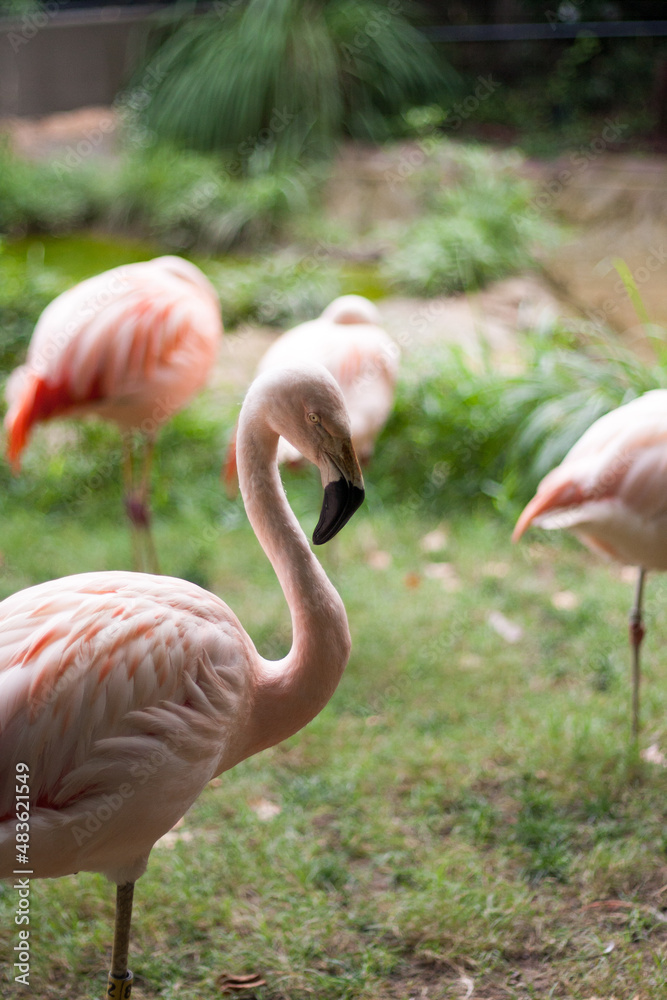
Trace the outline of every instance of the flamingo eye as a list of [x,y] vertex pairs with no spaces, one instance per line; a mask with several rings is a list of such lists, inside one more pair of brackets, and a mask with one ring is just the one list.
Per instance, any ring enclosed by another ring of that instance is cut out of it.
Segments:
[[320,423],[320,418],[318,414],[314,412],[310,412],[309,414],[308,412],[308,420],[312,422],[313,423]]

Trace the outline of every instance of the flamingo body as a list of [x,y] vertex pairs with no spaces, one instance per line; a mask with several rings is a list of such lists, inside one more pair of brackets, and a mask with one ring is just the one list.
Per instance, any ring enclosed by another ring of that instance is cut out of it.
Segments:
[[126,968],[133,883],[144,872],[152,845],[183,815],[209,780],[249,756],[295,733],[319,712],[334,692],[350,654],[350,635],[343,603],[316,559],[283,493],[275,457],[281,432],[320,469],[326,498],[312,539],[318,544],[336,535],[363,500],[363,480],[350,440],[349,424],[341,392],[330,374],[319,366],[268,373],[253,383],[242,408],[238,431],[239,482],[250,521],[279,578],[292,617],[293,643],[287,655],[277,662],[263,659],[234,613],[218,597],[184,580],[138,573],[114,572],[82,574],[44,583],[10,596],[0,606],[0,877],[10,877],[16,868],[16,765],[28,765],[31,877],[55,877],[83,870],[102,872],[119,886],[110,989],[117,990],[132,979]]
[[570,450],[561,463],[541,481],[536,494],[523,511],[514,530],[513,540],[517,541],[532,523],[548,529],[568,528],[591,548],[639,569],[635,599],[628,623],[632,655],[632,733],[635,740],[639,732],[640,647],[645,633],[642,617],[643,588],[646,570],[667,570],[667,390],[653,390],[608,413],[596,421]]
[[[367,461],[373,453],[375,441],[391,413],[398,370],[399,348],[380,326],[380,315],[375,306],[362,296],[348,295],[334,300],[318,318],[304,323],[281,335],[264,354],[258,366],[258,373],[306,362],[323,364],[332,374],[342,389],[350,419],[354,447],[361,461]],[[302,456],[282,440],[279,449],[279,461],[298,461]]]
[[34,424],[59,416],[97,415],[117,424],[123,431],[138,429],[150,436],[188,402],[205,381],[214,362],[222,333],[219,305],[215,290],[197,267],[180,258],[171,256],[122,266],[87,279],[56,298],[42,313],[31,339],[26,362],[11,375],[6,390],[8,410],[5,422],[8,439],[8,457],[16,470]]
[[31,793],[30,864],[36,877],[55,877],[81,870],[102,871],[115,881],[133,881],[143,872],[153,843],[172,827],[210,779],[242,758],[239,735],[251,695],[255,668],[254,648],[236,616],[219,598],[184,580],[134,573],[112,572],[75,575],[23,590],[0,604],[0,745],[3,765],[0,798],[0,877],[7,877],[15,867],[15,764],[28,764]]
[[571,449],[560,465],[542,480],[535,496],[523,511],[514,530],[513,539],[518,540],[531,523],[546,528],[568,528],[592,548],[601,551],[626,564],[641,566],[646,569],[667,570],[667,390],[653,390],[599,418]]

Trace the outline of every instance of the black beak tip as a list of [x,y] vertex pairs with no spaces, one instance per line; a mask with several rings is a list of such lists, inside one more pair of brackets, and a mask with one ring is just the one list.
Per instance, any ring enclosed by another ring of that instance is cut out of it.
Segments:
[[319,545],[331,540],[344,526],[363,502],[365,495],[364,489],[356,486],[342,478],[328,484],[325,488],[322,508],[319,521],[313,533],[313,543]]

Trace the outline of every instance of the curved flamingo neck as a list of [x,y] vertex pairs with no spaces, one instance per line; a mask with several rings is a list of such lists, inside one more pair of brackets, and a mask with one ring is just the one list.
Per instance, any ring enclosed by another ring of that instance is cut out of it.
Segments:
[[258,655],[255,679],[255,695],[246,757],[278,742],[300,729],[318,713],[331,697],[345,668],[350,653],[350,638],[346,613],[341,599],[312,552],[305,535],[287,501],[280,478],[276,457],[279,435],[269,425],[260,399],[244,407],[239,423],[237,441],[238,479],[247,514],[257,538],[274,568],[288,605],[292,622],[292,647],[282,660],[269,661]]

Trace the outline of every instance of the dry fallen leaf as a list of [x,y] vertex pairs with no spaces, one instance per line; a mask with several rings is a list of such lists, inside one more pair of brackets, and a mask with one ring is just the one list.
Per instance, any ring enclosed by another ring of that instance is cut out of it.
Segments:
[[447,547],[448,541],[448,537],[446,532],[441,526],[422,537],[420,541],[420,548],[426,553],[433,553],[441,551]]
[[460,589],[460,580],[452,563],[444,562],[434,562],[425,564],[423,572],[425,577],[440,581],[444,588],[450,592]]
[[281,808],[278,804],[262,798],[251,801],[249,804],[250,809],[255,813],[260,820],[267,821],[281,813]]
[[193,839],[193,833],[188,830],[183,830],[179,832],[179,828],[183,826],[185,821],[183,817],[177,821],[173,828],[165,834],[156,842],[155,847],[163,847],[172,850],[178,841],[189,842]]
[[663,767],[667,766],[667,758],[663,752],[659,748],[657,744],[651,744],[648,748],[644,749],[640,752],[640,756],[644,761]]
[[554,607],[559,610],[574,610],[580,603],[579,598],[573,591],[558,591],[551,597],[551,602]]
[[222,993],[236,993],[247,990],[253,990],[266,985],[266,981],[258,974],[253,974],[237,976],[222,974],[217,981]]
[[491,628],[506,641],[511,644],[515,644],[523,638],[523,630],[521,626],[511,621],[499,611],[491,611],[488,616],[487,621]]
[[375,550],[370,552],[369,552],[366,558],[367,565],[376,570],[386,570],[392,565],[392,557],[391,553],[381,550]]
[[460,982],[465,991],[463,994],[464,1000],[468,1000],[473,994],[475,986],[473,979],[467,975],[461,973]]

